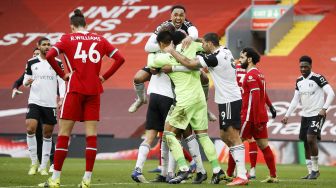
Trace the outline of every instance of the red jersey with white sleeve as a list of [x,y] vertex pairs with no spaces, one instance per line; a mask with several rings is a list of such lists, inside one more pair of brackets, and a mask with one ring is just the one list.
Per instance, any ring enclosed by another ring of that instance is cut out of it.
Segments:
[[[241,67],[241,63],[237,63],[236,66],[236,73],[238,86],[239,86],[242,93],[243,93],[243,89],[242,86],[246,73],[246,69],[244,69]],[[271,106],[272,105],[267,93],[266,91],[266,102],[267,106]]]
[[237,63],[236,66],[236,73],[238,86],[239,86],[241,90],[242,92],[242,86],[246,73],[246,69],[244,69],[241,67],[241,63]]
[[68,69],[71,73],[68,85],[67,92],[74,92],[87,95],[95,95],[99,94],[103,92],[103,88],[99,76],[101,68],[101,64],[103,56],[105,55],[111,58],[115,59],[115,61],[111,67],[103,76],[106,81],[121,65],[124,61],[123,57],[119,53],[117,48],[112,45],[102,36],[84,31],[83,31],[70,34],[66,34],[61,37],[60,41],[55,44],[52,48],[47,55],[47,59],[51,65],[55,70],[63,79],[65,73],[59,72],[58,68],[53,66],[53,62],[49,61],[49,57],[57,55],[63,53],[66,61]]
[[252,68],[246,73],[242,86],[243,90],[242,97],[242,105],[241,118],[242,122],[250,122],[254,124],[264,123],[268,121],[268,117],[265,105],[266,101],[266,90],[265,92],[266,85],[265,81],[264,76],[257,68]]

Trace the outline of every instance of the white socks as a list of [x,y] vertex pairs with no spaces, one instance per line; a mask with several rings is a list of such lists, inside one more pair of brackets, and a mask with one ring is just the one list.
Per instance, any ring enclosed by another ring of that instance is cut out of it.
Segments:
[[42,153],[42,157],[41,162],[40,169],[46,169],[47,167],[47,165],[49,161],[51,149],[52,143],[52,138],[47,138],[43,137]]
[[306,159],[306,165],[308,170],[308,174],[311,174],[312,168],[312,161],[310,159]]
[[161,146],[161,166],[162,164],[161,169],[161,175],[165,177],[167,176],[168,170],[169,153],[169,149],[167,144],[165,140],[164,142],[164,139],[162,139]]
[[243,179],[247,179],[246,172],[247,172],[245,166],[245,148],[243,144],[235,146],[231,147],[230,148],[230,152],[232,155],[236,163],[237,175],[237,177],[239,177]]
[[197,169],[196,167],[196,172],[202,172],[200,173],[205,174],[206,172],[203,166],[203,164],[199,148],[199,145],[195,136],[196,135],[190,135],[189,137],[185,138],[185,140],[188,146],[189,150],[190,153],[192,157],[196,163]]
[[37,145],[36,138],[35,134],[29,135],[27,132],[27,139],[26,137],[28,148],[28,152],[29,150],[30,157],[32,164],[32,165],[36,165],[38,164],[37,151]]
[[147,158],[147,156],[150,150],[150,145],[147,145],[149,144],[143,142],[140,146],[138,151],[138,155],[136,165],[135,167],[141,169],[141,173],[145,162]]
[[85,171],[85,173],[83,177],[83,179],[90,180],[91,180],[92,172],[88,171]]
[[318,156],[311,156],[312,167],[312,171],[316,171],[314,172],[319,171],[318,162]]
[[169,155],[168,170],[168,174],[170,175],[174,175],[175,173],[177,163],[176,162],[173,156],[171,151],[169,151]]

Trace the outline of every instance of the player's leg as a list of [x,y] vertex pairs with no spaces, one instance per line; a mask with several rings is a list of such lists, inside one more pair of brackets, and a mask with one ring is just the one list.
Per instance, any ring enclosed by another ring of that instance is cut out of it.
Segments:
[[[153,122],[153,127],[155,124],[155,129],[160,132],[163,132],[165,123],[165,121],[169,112],[174,101],[172,98],[152,93],[151,96],[152,96],[157,100],[155,100],[158,110],[156,110],[158,114],[158,120]],[[161,144],[161,171],[159,175],[151,182],[166,182],[167,180],[169,169],[169,151],[168,146],[165,140],[162,137]]]
[[55,147],[55,143],[54,139],[52,139],[52,143],[50,155],[50,166],[49,171],[51,174],[54,170],[54,159]]
[[183,132],[183,137],[185,138],[185,142],[186,142],[190,153],[194,160],[196,164],[196,171],[197,173],[195,178],[193,182],[193,184],[199,184],[206,180],[207,178],[206,170],[204,168],[203,163],[200,152],[198,143],[196,137],[192,132],[190,125],[189,125],[187,129]]
[[176,135],[180,133],[182,131],[180,129],[173,127],[168,121],[165,126],[164,137],[170,150],[173,157],[177,163],[178,165],[179,171],[177,176],[169,181],[169,183],[176,184],[188,178],[189,174],[189,168],[186,160],[183,154],[181,143],[179,141],[176,137]]
[[42,152],[43,136],[43,127],[40,119],[38,122],[38,123],[35,134],[36,138],[37,146],[37,154],[39,162],[41,163],[42,156]]
[[43,175],[48,175],[47,166],[50,156],[51,149],[52,145],[52,135],[54,127],[54,126],[57,122],[56,108],[47,108],[46,107],[42,108],[42,116],[43,114],[42,118],[41,116],[42,122],[46,123],[43,126],[43,139],[42,154],[42,158],[40,168],[40,174]]
[[[240,137],[239,133],[241,121],[240,118],[241,104],[242,100],[238,100],[232,102],[218,105],[219,110],[220,114],[220,131],[221,139],[229,146],[229,150],[231,155],[236,163],[237,177],[230,183],[227,185],[243,185],[248,184],[248,180],[246,175],[245,160],[245,147]],[[234,168],[231,167],[227,167],[231,170],[230,171]]]
[[254,137],[256,140],[258,146],[261,150],[263,154],[264,158],[270,173],[270,176],[261,182],[268,183],[278,183],[279,181],[276,174],[276,168],[274,155],[271,149],[268,144],[266,123],[258,126],[263,126],[261,127],[254,127],[254,130],[258,129],[259,130],[265,130],[263,134],[265,136],[254,136]]
[[137,182],[142,183],[148,183],[148,182],[145,178],[142,173],[143,171],[144,164],[147,158],[149,152],[151,148],[151,145],[157,134],[157,131],[152,129],[148,129],[150,130],[146,130],[145,134],[145,138],[143,142],[140,145],[138,150],[138,154],[136,164],[133,172],[131,176],[132,179]]
[[319,116],[311,117],[311,123],[308,123],[311,125],[308,127],[307,138],[307,142],[310,147],[311,153],[312,171],[308,179],[316,179],[318,178],[320,174],[318,164],[318,139],[320,140],[321,136],[320,138],[321,129],[324,123],[325,119],[325,117],[321,116],[317,115]]
[[202,147],[205,154],[208,160],[211,164],[213,172],[213,175],[210,183],[217,184],[226,177],[225,173],[221,168],[218,161],[218,157],[213,143],[209,137],[207,132],[208,128],[208,121],[206,117],[207,111],[207,106],[205,101],[200,101],[200,102],[193,105],[189,107],[186,111],[187,114],[191,116],[190,121],[191,126],[195,133],[197,137],[198,141]]
[[51,177],[44,183],[39,184],[40,187],[48,186],[52,186],[59,187],[60,185],[60,177],[64,161],[66,157],[68,152],[69,140],[71,133],[75,123],[75,121],[79,121],[83,120],[82,111],[83,110],[82,101],[84,99],[83,95],[76,93],[67,93],[63,101],[63,104],[61,110],[59,124],[59,128],[54,157],[54,171]]
[[252,138],[247,140],[249,144],[249,151],[250,163],[251,167],[250,165],[249,178],[251,179],[255,179],[256,177],[256,166],[258,151],[258,147],[256,141]]
[[26,137],[28,149],[31,161],[31,165],[29,171],[28,170],[28,175],[34,175],[37,173],[38,165],[37,148],[37,144],[36,135],[35,135],[38,122],[38,121],[40,118],[39,106],[34,104],[29,104],[28,107],[28,111],[26,117],[26,121],[25,121],[27,132],[27,137]]
[[147,103],[145,86],[144,82],[149,81],[151,76],[151,74],[149,70],[149,68],[145,67],[141,70],[140,70],[135,74],[133,82],[137,97],[136,101],[129,107],[128,111],[131,113],[133,113],[137,111],[143,104]]
[[300,178],[303,179],[308,179],[309,175],[310,176],[312,169],[311,152],[310,146],[307,141],[307,133],[309,125],[309,118],[303,117],[301,119],[301,123],[299,137],[300,140],[303,141],[304,145],[305,152],[306,164],[308,172],[308,174]]
[[183,154],[182,147],[179,141],[176,136],[180,137],[181,132],[187,128],[190,119],[185,112],[185,107],[179,106],[172,106],[166,121],[164,133],[164,137],[173,156],[178,165],[179,169],[178,175],[174,178],[169,181],[169,183],[173,183],[174,184],[179,183],[184,180],[188,178],[189,174],[189,167]]
[[97,126],[100,116],[100,95],[98,94],[99,95],[94,95],[84,96],[83,113],[83,118],[85,126],[86,138],[86,148],[85,152],[86,166],[85,172],[83,176],[82,181],[80,185],[83,188],[90,187],[91,178],[97,152]]
[[[209,79],[206,73],[202,71],[199,72],[201,73],[200,78],[202,86],[206,99],[206,101],[208,100],[209,90]],[[216,121],[217,119],[215,115],[208,109],[207,113],[209,121]]]

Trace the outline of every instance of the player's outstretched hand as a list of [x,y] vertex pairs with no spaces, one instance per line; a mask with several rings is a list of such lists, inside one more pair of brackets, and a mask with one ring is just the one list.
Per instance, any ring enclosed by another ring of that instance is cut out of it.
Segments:
[[285,116],[281,121],[284,125],[286,125],[288,121],[288,117]]
[[172,70],[172,66],[170,65],[165,65],[161,68],[161,72],[162,72],[167,74],[168,73],[174,72]]
[[12,99],[17,95],[24,93],[23,92],[15,88],[12,90]]
[[270,111],[272,115],[273,120],[275,118],[276,118],[277,113],[276,110],[272,104],[269,108]]

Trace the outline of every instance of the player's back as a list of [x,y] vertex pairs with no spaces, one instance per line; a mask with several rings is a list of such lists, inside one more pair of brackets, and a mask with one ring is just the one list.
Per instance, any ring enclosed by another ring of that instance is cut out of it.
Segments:
[[68,89],[71,93],[71,91],[89,95],[93,95],[101,93],[103,90],[99,77],[99,73],[101,68],[101,62],[104,55],[111,51],[113,52],[113,50],[109,49],[111,45],[107,45],[106,39],[99,35],[94,34],[87,32],[76,32],[78,33],[67,34],[62,36],[61,42],[56,44],[56,47],[61,49],[64,54],[69,69],[72,73],[69,82]]
[[[250,101],[252,96],[251,93],[255,90],[259,90],[260,92],[259,105],[258,110],[258,114],[260,122],[267,122],[268,118],[266,108],[266,96],[265,92],[266,86],[264,75],[256,68],[253,68],[247,72],[244,79],[243,84],[243,95],[242,93],[243,99],[242,114],[253,113],[252,108],[252,101]],[[247,117],[243,117],[245,119],[246,118],[247,121],[252,121],[248,119],[249,114]]]

